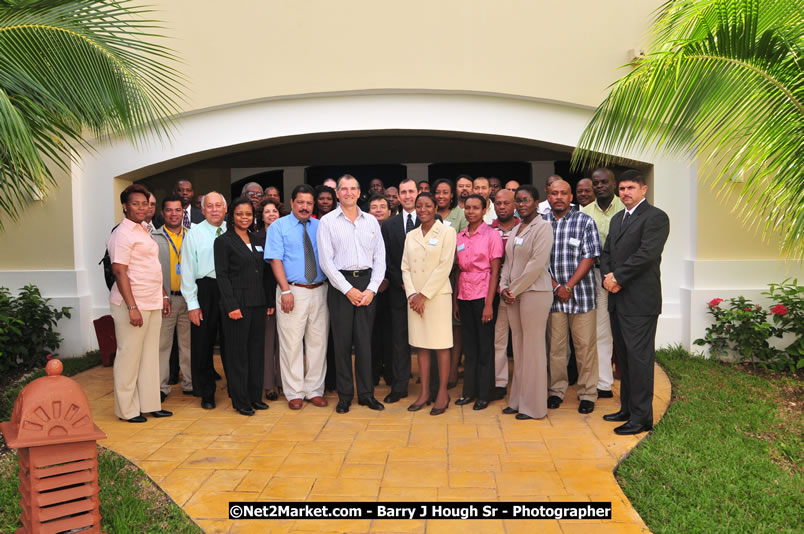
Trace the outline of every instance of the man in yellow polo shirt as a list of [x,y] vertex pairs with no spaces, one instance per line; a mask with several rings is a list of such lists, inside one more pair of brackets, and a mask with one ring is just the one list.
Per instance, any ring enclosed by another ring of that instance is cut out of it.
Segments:
[[159,259],[162,269],[163,286],[171,302],[171,314],[162,320],[159,348],[160,384],[161,397],[163,402],[172,388],[169,384],[170,367],[169,362],[175,330],[177,338],[179,351],[179,364],[182,374],[181,387],[184,394],[193,394],[190,347],[191,333],[186,301],[181,293],[181,253],[183,240],[187,230],[182,225],[184,211],[181,197],[171,195],[162,200],[162,216],[165,222],[163,226],[152,231],[152,236],[159,246]]
[[[597,293],[597,345],[599,365],[598,398],[609,398],[613,396],[611,389],[613,381],[612,361],[613,341],[608,310],[608,291],[603,288],[598,257],[594,270]],[[597,168],[592,175],[592,185],[596,197],[595,201],[581,208],[581,212],[591,216],[594,220],[598,229],[601,247],[603,247],[608,236],[610,222],[616,213],[622,211],[625,206],[615,194],[616,184],[614,174],[609,168]]]

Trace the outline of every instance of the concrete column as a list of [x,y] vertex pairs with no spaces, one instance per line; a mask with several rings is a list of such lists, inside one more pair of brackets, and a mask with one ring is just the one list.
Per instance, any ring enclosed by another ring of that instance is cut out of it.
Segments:
[[302,166],[296,167],[285,167],[283,175],[283,186],[285,199],[282,199],[288,204],[292,190],[297,186],[305,183],[305,171],[306,167]]
[[545,186],[546,178],[555,173],[554,161],[530,161],[531,169],[531,182],[540,192],[540,196]]

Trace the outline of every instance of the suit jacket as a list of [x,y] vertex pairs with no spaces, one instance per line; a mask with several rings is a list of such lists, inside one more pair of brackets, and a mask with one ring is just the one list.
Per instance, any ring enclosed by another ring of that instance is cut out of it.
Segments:
[[552,291],[552,281],[548,270],[553,242],[553,232],[551,224],[537,216],[525,227],[521,234],[517,235],[522,223],[514,227],[506,243],[505,258],[501,273],[500,290],[509,289],[515,297],[527,291]]
[[256,242],[253,234],[249,234],[252,247],[251,251],[233,230],[225,232],[214,241],[214,253],[216,277],[221,296],[220,301],[222,309],[227,314],[237,309],[241,309],[245,307],[265,306],[266,302],[263,284],[263,275],[265,263],[263,256],[262,245]]
[[662,307],[660,272],[661,255],[669,233],[669,219],[666,213],[644,201],[636,208],[627,226],[623,229],[624,210],[617,213],[612,218],[608,235],[601,257],[601,275],[604,277],[612,271],[616,280],[622,288],[618,293],[610,293],[608,300],[609,311],[615,310],[624,315],[660,315]]
[[[386,253],[386,272],[385,277],[389,282],[389,286],[394,289],[401,290],[403,282],[402,278],[401,265],[404,249],[406,237],[404,218],[404,212],[402,211],[398,214],[390,218],[383,223],[381,227],[381,232],[384,241]],[[421,225],[417,217],[415,228]]]
[[405,286],[405,291],[408,298],[415,293],[420,293],[429,299],[442,294],[451,294],[452,290],[449,278],[453,266],[456,250],[456,241],[457,235],[454,229],[437,220],[425,237],[420,227],[416,228],[408,233],[405,242],[401,266],[402,276]]
[[[268,308],[275,308],[276,298],[276,289],[277,283],[270,265],[266,264],[263,269],[263,286],[266,299],[266,304]],[[264,248],[266,237],[266,230],[264,229],[253,234],[252,242],[257,246],[261,246]]]

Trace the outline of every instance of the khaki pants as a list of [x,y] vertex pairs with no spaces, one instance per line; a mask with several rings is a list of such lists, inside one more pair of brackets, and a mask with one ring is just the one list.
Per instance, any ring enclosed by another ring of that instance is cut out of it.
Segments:
[[599,268],[594,269],[597,292],[597,315],[596,319],[597,325],[597,345],[599,369],[598,389],[607,391],[611,390],[614,378],[612,364],[613,341],[610,318],[608,310],[608,291],[602,287],[602,280]]
[[500,297],[495,326],[494,341],[495,339],[495,387],[507,387],[508,383],[508,350],[509,330],[510,326],[509,321],[509,307]]
[[161,410],[159,372],[159,336],[162,318],[160,310],[140,310],[143,320],[143,326],[135,327],[130,324],[129,312],[124,303],[110,306],[115,326],[115,333],[117,340],[117,350],[113,370],[114,382],[115,414],[122,419],[129,419],[143,414]]
[[571,331],[579,371],[578,384],[578,393],[580,400],[588,400],[593,402],[597,400],[598,365],[596,331],[596,309],[585,313],[575,314],[569,314],[561,312],[551,312],[548,329],[550,337],[549,361],[550,367],[550,379],[549,396],[556,396],[563,399],[568,386],[567,361],[568,331]]
[[310,398],[324,395],[324,381],[326,373],[326,358],[329,321],[327,302],[327,283],[314,289],[303,288],[291,285],[290,289],[294,297],[294,309],[289,313],[284,313],[281,308],[281,290],[277,286],[276,299],[276,309],[280,351],[280,366],[283,391],[287,400]]
[[190,324],[186,302],[182,295],[171,295],[170,299],[171,307],[171,314],[162,320],[160,331],[159,352],[160,390],[166,394],[171,391],[171,387],[168,383],[170,372],[170,356],[172,348],[173,334],[175,329],[177,337],[179,352],[179,363],[182,375],[181,385],[182,391],[193,391],[191,375],[191,341]]

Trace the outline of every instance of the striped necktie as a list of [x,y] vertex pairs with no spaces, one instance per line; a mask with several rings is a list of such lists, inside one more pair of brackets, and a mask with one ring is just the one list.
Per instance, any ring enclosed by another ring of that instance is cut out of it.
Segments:
[[314,250],[311,239],[307,231],[307,225],[310,221],[306,221],[301,223],[303,226],[304,250],[305,270],[305,277],[308,283],[312,285],[317,275],[317,267],[316,267]]
[[412,220],[412,213],[408,213],[407,216],[406,229],[406,233],[410,232],[414,227],[414,224]]
[[190,219],[187,210],[183,210],[183,227],[186,229],[190,229],[191,225]]

